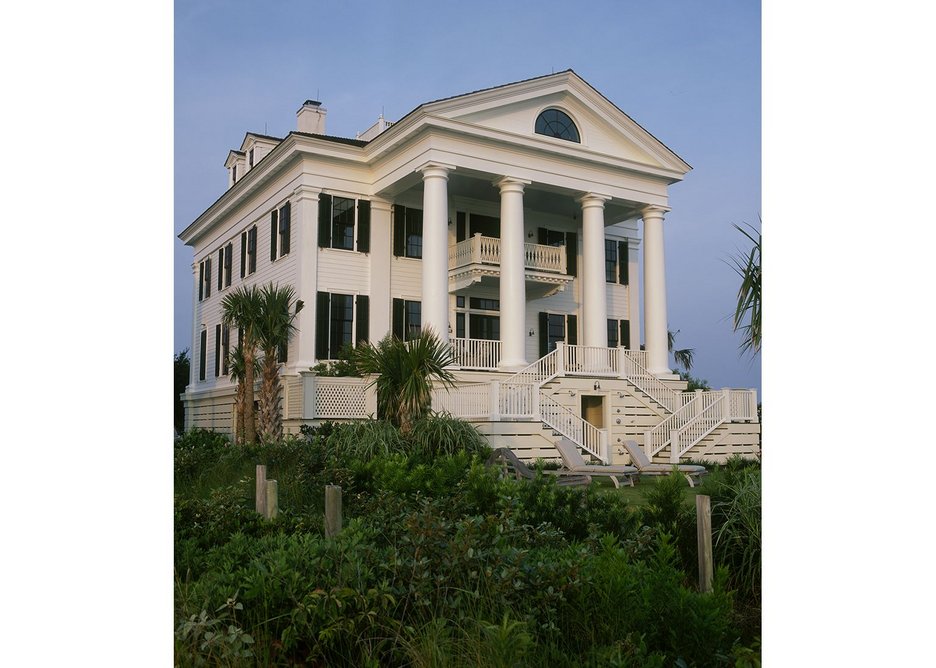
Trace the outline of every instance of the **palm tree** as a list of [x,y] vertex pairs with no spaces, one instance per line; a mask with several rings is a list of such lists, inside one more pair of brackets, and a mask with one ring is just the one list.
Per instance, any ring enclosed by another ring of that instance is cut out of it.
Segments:
[[254,384],[256,353],[258,342],[257,333],[257,325],[260,321],[261,307],[262,302],[260,291],[255,286],[237,288],[222,299],[222,323],[226,326],[232,326],[238,329],[239,333],[238,347],[243,361],[243,377],[238,384],[244,387],[241,409],[244,418],[243,439],[240,443],[254,443],[256,439],[256,428],[254,416]]
[[375,345],[365,341],[354,350],[357,367],[364,374],[380,374],[370,385],[376,385],[378,416],[389,420],[405,434],[410,431],[414,422],[428,413],[431,406],[431,392],[434,382],[446,387],[454,386],[454,376],[445,368],[454,362],[450,348],[442,342],[432,330],[425,329],[417,336],[406,342],[389,335]]
[[295,299],[295,291],[292,286],[275,286],[272,282],[260,289],[260,318],[257,324],[256,333],[259,346],[263,354],[263,365],[260,398],[260,410],[258,430],[261,440],[265,442],[276,441],[282,439],[282,416],[280,408],[281,386],[279,371],[281,353],[286,347],[291,337],[297,330],[294,322],[299,312],[303,307],[303,301]]
[[677,367],[682,366],[688,375],[690,371],[693,363],[694,353],[694,349],[689,348],[685,349],[678,349],[674,350],[675,339],[680,330],[672,331],[668,330],[668,351],[673,354],[674,360]]
[[[243,443],[245,439],[246,389],[244,360],[240,344],[231,350],[229,357],[229,372],[232,380],[237,383],[236,397],[235,401],[237,416],[235,431],[235,443]],[[253,368],[254,377],[261,375],[262,370],[260,360],[255,358]]]
[[733,226],[753,244],[748,254],[741,252],[731,258],[731,264],[742,280],[738,291],[736,308],[733,317],[734,331],[742,331],[743,337],[740,347],[742,353],[749,352],[754,356],[760,351],[761,341],[761,232],[749,224],[750,232],[737,225]]

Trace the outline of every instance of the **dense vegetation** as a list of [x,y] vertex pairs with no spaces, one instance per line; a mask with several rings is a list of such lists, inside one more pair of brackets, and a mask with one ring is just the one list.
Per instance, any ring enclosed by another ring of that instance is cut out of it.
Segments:
[[[217,434],[196,430],[175,441],[176,661],[178,665],[445,666],[682,666],[757,665],[759,626],[759,469],[736,465],[709,476],[719,565],[713,594],[696,592],[694,507],[684,502],[685,480],[673,475],[649,487],[647,507],[635,508],[610,487],[559,488],[548,475],[527,483],[502,478],[483,464],[489,452],[483,440],[465,423],[432,414],[416,420],[406,435],[382,420],[309,430],[305,437],[258,446],[235,446]],[[279,484],[280,517],[266,522],[253,512],[253,474],[260,462]],[[324,485],[342,485],[345,528],[336,539],[323,537]]]

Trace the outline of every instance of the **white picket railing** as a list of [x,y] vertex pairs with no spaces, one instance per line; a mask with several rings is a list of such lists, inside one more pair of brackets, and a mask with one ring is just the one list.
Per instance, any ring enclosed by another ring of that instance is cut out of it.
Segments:
[[537,396],[538,388],[535,384],[516,384],[500,383],[495,385],[497,388],[499,412],[502,417],[513,418],[523,418],[536,419],[537,407],[534,401]]
[[461,338],[450,339],[450,344],[455,365],[464,368],[472,369],[495,370],[500,359],[501,353],[501,342],[497,340],[492,340]]
[[462,418],[491,419],[492,415],[491,405],[492,389],[490,383],[478,383],[463,385],[451,389],[443,388],[433,388],[432,393],[432,409],[437,412],[447,412],[456,417]]
[[670,445],[671,463],[678,463],[680,457],[703,439],[717,427],[730,419],[729,410],[729,394],[726,390],[707,393],[703,393],[712,395],[712,401],[700,409],[687,424],[672,432]]
[[[486,264],[499,265],[501,261],[501,239],[484,236],[479,233],[449,247],[449,268],[453,269],[472,264]],[[566,274],[566,254],[564,246],[551,246],[529,243],[524,243],[524,265],[526,269],[562,274]]]
[[505,380],[502,384],[523,385],[540,385],[546,383],[560,373],[561,369],[558,365],[561,358],[560,351],[562,344],[557,344],[557,348],[514,374]]
[[666,385],[652,374],[645,368],[646,360],[646,355],[637,354],[645,351],[633,351],[622,348],[618,348],[621,376],[639,389],[671,413],[682,407],[683,403],[682,393],[675,391]]
[[752,389],[729,389],[729,403],[730,407],[729,411],[730,419],[735,420],[749,420],[754,422],[758,421],[757,408],[756,390]]
[[567,437],[577,445],[605,463],[609,463],[606,434],[577,415],[569,409],[543,393],[539,393],[539,411],[541,421],[551,428]]
[[714,403],[721,400],[724,396],[721,391],[697,391],[682,393],[687,400],[679,409],[650,430],[644,432],[644,449],[648,457],[652,457],[665,448],[671,441],[672,434],[690,424],[699,414],[704,412]]
[[557,350],[561,350],[563,358],[563,367],[566,374],[571,375],[582,375],[593,376],[597,375],[612,376],[619,376],[619,360],[620,356],[617,348],[565,344],[561,346],[557,346]]

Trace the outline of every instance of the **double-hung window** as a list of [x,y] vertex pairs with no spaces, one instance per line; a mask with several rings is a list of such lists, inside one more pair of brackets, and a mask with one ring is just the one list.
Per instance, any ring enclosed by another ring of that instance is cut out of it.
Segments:
[[422,258],[423,231],[423,211],[419,209],[408,208],[401,205],[394,205],[393,216],[393,254],[399,257]]
[[199,262],[199,302],[210,297],[211,289],[211,258],[209,257]]
[[538,316],[540,357],[544,356],[556,348],[556,342],[563,341],[570,345],[577,345],[577,317],[573,314],[564,314],[540,312]]
[[290,227],[291,207],[290,202],[286,202],[278,209],[271,210],[271,222],[270,237],[271,241],[270,256],[271,262],[289,253],[290,247]]
[[365,295],[353,295],[336,293],[318,292],[316,304],[316,358],[320,360],[337,359],[342,346],[368,340],[369,334],[369,297]]
[[217,289],[220,290],[231,285],[232,261],[233,244],[229,243],[218,250],[218,268]]
[[392,303],[392,332],[395,337],[405,341],[410,340],[419,334],[421,330],[421,301],[393,298]]
[[629,284],[629,275],[628,266],[629,262],[628,243],[626,240],[622,241],[611,239],[605,239],[606,282],[627,285]]
[[207,329],[202,329],[200,334],[199,357],[199,374],[198,379],[203,382],[206,378],[206,369],[207,337]]
[[325,194],[320,194],[319,199],[319,247],[355,251],[369,253],[370,231],[370,202],[366,200],[358,200]]
[[240,275],[242,279],[256,271],[256,261],[257,227],[255,225],[249,229],[241,233],[241,256]]
[[625,320],[607,319],[608,346],[613,348],[619,346],[630,349],[630,329],[629,320]]

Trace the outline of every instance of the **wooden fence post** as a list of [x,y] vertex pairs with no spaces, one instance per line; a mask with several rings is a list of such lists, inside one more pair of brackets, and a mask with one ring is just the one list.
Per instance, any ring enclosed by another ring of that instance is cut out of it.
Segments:
[[334,537],[341,531],[342,525],[342,494],[340,486],[332,485],[327,485],[325,489],[325,531],[326,537]]
[[265,495],[266,499],[265,517],[268,519],[275,519],[278,514],[278,484],[276,480],[267,480],[266,483]]
[[265,465],[256,465],[256,512],[266,517],[267,515],[267,496],[266,473],[266,469]]
[[702,593],[712,592],[713,572],[712,533],[710,497],[706,495],[697,495],[696,499],[699,572],[699,588]]

